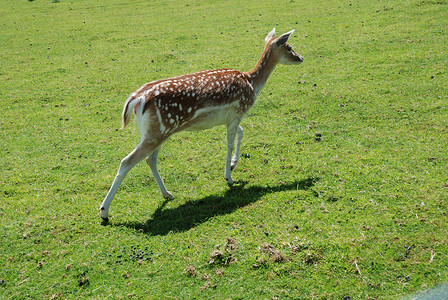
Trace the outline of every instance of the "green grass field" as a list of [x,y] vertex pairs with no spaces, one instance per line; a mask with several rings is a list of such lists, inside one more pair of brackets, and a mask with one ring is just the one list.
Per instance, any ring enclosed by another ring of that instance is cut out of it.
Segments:
[[[156,298],[161,299],[386,299],[407,296],[448,282],[448,177],[447,0],[306,1],[302,0],[236,1],[94,1],[8,0],[0,2],[0,100],[2,105],[0,156],[0,299]],[[159,170],[175,200],[164,202],[145,162],[136,166],[123,182],[111,207],[110,224],[102,227],[98,209],[111,184],[121,159],[139,143],[139,133],[132,127],[119,131],[122,106],[128,95],[145,82],[206,69],[229,67],[244,71],[252,69],[262,53],[265,35],[275,26],[280,34],[296,28],[290,42],[305,59],[300,66],[278,66],[242,125],[245,131],[239,166],[232,172],[237,184],[229,188],[223,177],[225,158],[225,127],[178,134],[165,143],[159,156]]]

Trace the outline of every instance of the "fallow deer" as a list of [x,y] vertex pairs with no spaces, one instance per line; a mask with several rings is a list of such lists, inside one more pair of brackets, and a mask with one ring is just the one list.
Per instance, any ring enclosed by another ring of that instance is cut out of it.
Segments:
[[[122,160],[117,174],[108,193],[101,205],[100,212],[102,219],[107,223],[110,206],[119,186],[129,171],[139,162],[145,158],[164,198],[173,200],[173,195],[167,190],[157,168],[157,158],[161,146],[171,135],[184,130],[203,130],[219,125],[227,125],[227,154],[224,177],[229,184],[234,184],[230,171],[237,166],[243,130],[240,124],[244,116],[254,103],[257,95],[261,90],[277,64],[300,64],[304,59],[295,52],[287,42],[294,30],[288,32],[276,38],[274,29],[266,36],[264,52],[255,67],[250,72],[242,72],[231,69],[208,70],[186,75],[150,82],[142,86],[126,100],[122,114],[122,128],[126,127],[130,120],[131,114],[134,113],[141,132],[141,142],[131,153]],[[235,146],[235,151],[232,155]]]

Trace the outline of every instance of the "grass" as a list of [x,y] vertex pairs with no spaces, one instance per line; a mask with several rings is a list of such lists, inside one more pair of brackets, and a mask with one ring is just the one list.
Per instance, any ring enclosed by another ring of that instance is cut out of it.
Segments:
[[[447,77],[446,1],[403,0],[399,1],[248,1],[243,10],[239,1],[3,1],[0,6],[0,99],[2,106],[1,132],[0,223],[0,298],[125,298],[340,299],[397,298],[438,286],[448,281],[447,224],[448,177],[447,168]],[[130,128],[119,132],[121,107],[129,94],[146,81],[212,68],[251,69],[262,52],[264,37],[274,26],[279,33],[297,29],[290,42],[305,59],[301,66],[278,66],[242,125],[245,131],[240,164],[233,174],[238,183],[228,188],[223,177],[225,154],[225,130],[221,127],[198,133],[179,133],[164,145],[159,157],[160,171],[175,199],[164,203],[147,166],[140,164],[127,176],[111,207],[111,225],[101,226],[98,208],[113,179],[120,160],[138,143],[138,133]]]

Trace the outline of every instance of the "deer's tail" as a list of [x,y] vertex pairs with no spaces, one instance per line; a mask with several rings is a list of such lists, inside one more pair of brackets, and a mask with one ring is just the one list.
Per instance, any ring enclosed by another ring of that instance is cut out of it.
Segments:
[[[127,100],[124,105],[122,115],[122,125],[121,129],[125,128],[129,123],[131,116],[132,112],[137,115],[138,112],[141,113],[144,105],[144,99],[139,97],[135,97],[131,96]],[[138,109],[141,108],[140,110]]]

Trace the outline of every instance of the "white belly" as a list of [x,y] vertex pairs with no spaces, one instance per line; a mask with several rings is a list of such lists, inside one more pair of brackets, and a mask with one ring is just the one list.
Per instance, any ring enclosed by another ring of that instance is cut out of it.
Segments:
[[229,105],[226,107],[221,106],[217,107],[209,107],[201,109],[195,112],[194,117],[188,122],[192,125],[184,130],[193,131],[197,131],[211,128],[215,126],[222,125],[227,125],[234,119],[239,117],[235,110],[235,105]]

